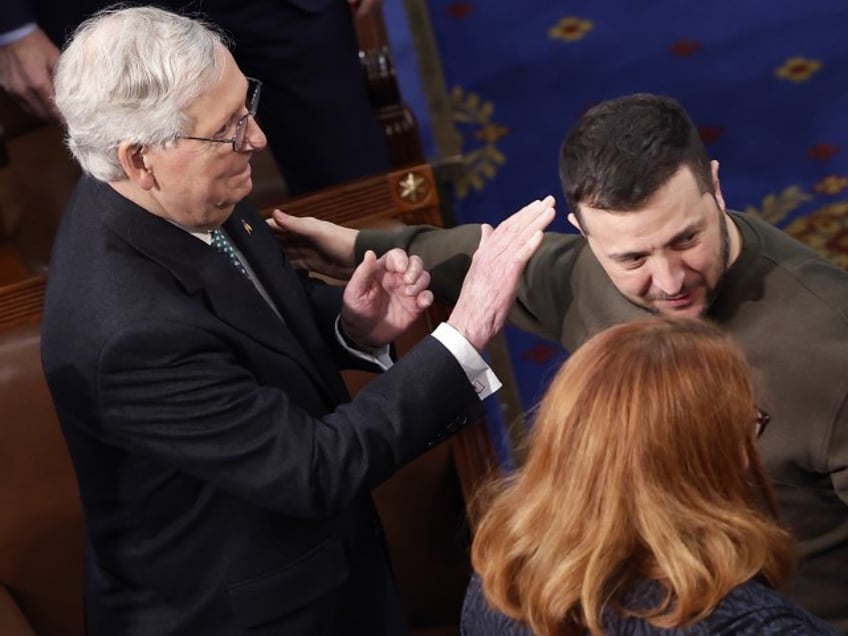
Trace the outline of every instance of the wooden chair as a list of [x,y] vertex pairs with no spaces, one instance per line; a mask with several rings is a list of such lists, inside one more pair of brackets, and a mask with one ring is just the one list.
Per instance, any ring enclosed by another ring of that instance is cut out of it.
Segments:
[[45,281],[42,274],[0,288],[0,411],[4,414],[0,421],[0,632],[5,636],[83,636],[82,609],[83,527],[75,476],[43,376],[40,359],[40,320]]

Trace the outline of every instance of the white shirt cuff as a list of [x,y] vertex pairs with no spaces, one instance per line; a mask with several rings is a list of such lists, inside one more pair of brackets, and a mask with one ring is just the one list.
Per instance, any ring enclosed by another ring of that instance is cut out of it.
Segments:
[[0,46],[11,44],[25,37],[33,32],[38,28],[36,22],[30,22],[11,31],[0,33]]
[[500,389],[502,384],[494,372],[475,348],[450,324],[443,322],[433,331],[432,336],[441,342],[455,357],[463,369],[480,400],[484,399]]
[[363,345],[358,345],[363,348],[352,347],[344,337],[341,332],[340,315],[336,317],[335,327],[335,331],[337,339],[342,346],[353,356],[378,366],[385,372],[394,365],[390,355],[390,349],[388,345],[377,348],[364,348]]

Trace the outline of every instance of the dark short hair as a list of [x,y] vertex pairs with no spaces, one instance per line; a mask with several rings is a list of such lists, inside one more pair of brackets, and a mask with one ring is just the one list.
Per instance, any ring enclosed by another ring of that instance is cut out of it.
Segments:
[[629,211],[638,209],[684,165],[691,169],[703,193],[712,191],[713,185],[710,163],[696,127],[683,107],[671,97],[640,93],[604,101],[587,111],[567,134],[560,149],[559,170],[567,206],[580,218],[578,203],[601,209]]

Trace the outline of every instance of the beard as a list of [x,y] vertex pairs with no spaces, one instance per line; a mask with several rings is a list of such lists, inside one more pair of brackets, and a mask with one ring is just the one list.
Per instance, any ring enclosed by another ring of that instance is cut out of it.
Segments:
[[719,218],[719,227],[721,244],[720,249],[718,271],[716,277],[716,283],[712,288],[708,289],[707,296],[704,308],[701,313],[702,317],[709,310],[716,298],[726,274],[730,266],[730,238],[726,214],[716,199],[716,207]]
[[677,294],[672,295],[660,293],[650,295],[635,303],[650,311],[654,315],[660,314],[660,310],[651,303],[657,302],[670,301],[690,294],[701,286],[706,290],[703,307],[698,315],[702,317],[707,314],[718,294],[723,280],[730,266],[730,238],[726,215],[716,199],[716,209],[718,214],[719,238],[719,246],[714,265],[710,278],[716,281],[711,287],[708,280],[700,276],[695,280],[685,284]]

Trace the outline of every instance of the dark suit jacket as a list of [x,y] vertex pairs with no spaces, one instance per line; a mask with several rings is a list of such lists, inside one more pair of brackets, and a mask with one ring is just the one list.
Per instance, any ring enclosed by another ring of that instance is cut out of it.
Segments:
[[77,474],[88,534],[87,623],[91,635],[367,634],[404,633],[403,621],[378,522],[368,492],[397,469],[479,413],[480,403],[457,362],[439,342],[429,336],[349,403],[337,366],[349,358],[333,335],[333,322],[340,306],[339,289],[309,282],[291,270],[261,216],[241,203],[225,226],[257,273],[284,318],[285,326],[243,275],[211,247],[181,229],[137,207],[104,183],[83,178],[65,213],[52,255],[43,323],[43,365]]

